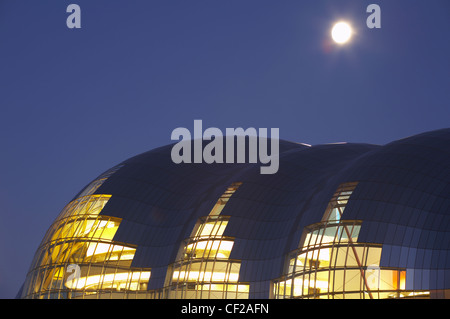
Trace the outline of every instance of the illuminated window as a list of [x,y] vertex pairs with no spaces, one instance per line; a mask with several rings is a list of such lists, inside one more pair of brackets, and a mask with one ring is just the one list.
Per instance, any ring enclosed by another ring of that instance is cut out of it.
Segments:
[[[273,298],[308,298],[357,299],[399,298],[414,297],[418,292],[406,291],[406,269],[394,269],[380,268],[382,245],[370,243],[358,243],[358,237],[362,222],[355,220],[343,220],[342,216],[349,199],[358,183],[347,183],[340,186],[330,201],[320,223],[314,224],[305,228],[299,248],[291,253],[286,264],[284,275],[273,282]],[[421,297],[428,292],[420,292]]]
[[191,235],[182,245],[179,256],[174,264],[169,267],[168,274],[166,281],[167,285],[167,298],[185,298],[220,299],[224,298],[231,299],[239,299],[248,298],[249,285],[239,282],[240,261],[229,259],[235,239],[223,235],[230,217],[220,215],[223,209],[232,195],[242,183],[233,183],[218,200],[209,215],[199,219]]
[[113,240],[121,222],[120,218],[99,215],[110,199],[112,195],[98,194],[93,194],[112,172],[103,175],[86,187],[80,196],[66,206],[52,225],[46,235],[36,254],[24,288],[26,298],[92,298],[133,297],[140,293],[146,293],[148,281],[150,277],[150,270],[130,267],[135,254],[136,246],[118,243]]

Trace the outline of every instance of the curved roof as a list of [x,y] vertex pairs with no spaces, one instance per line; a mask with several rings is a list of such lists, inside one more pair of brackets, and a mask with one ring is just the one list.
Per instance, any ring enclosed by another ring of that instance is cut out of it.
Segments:
[[[269,298],[271,284],[286,273],[288,255],[300,249],[306,235],[305,230],[324,221],[324,214],[341,186],[354,182],[350,198],[342,209],[342,220],[355,221],[360,228],[357,240],[363,246],[383,247],[377,267],[398,270],[398,276],[407,277],[402,290],[429,290],[450,289],[450,281],[442,278],[450,278],[450,255],[448,250],[450,243],[450,129],[442,129],[399,140],[383,146],[376,145],[344,143],[310,146],[280,140],[279,169],[276,174],[266,175],[260,173],[260,164],[174,164],[170,159],[172,144],[133,157],[116,166],[94,193],[111,195],[99,215],[120,219],[120,226],[114,236],[114,241],[136,247],[131,267],[152,269],[147,290],[164,289],[170,265],[175,263],[186,239],[192,237],[193,231],[201,219],[210,214],[218,201],[233,183],[240,183],[219,214],[227,217],[227,225],[222,235],[233,240],[228,259],[240,261],[239,282],[250,283],[249,298]],[[76,196],[74,200],[86,192],[92,183]]]
[[[236,238],[230,258],[242,260],[240,281],[263,282],[280,276],[286,255],[298,247],[304,227],[320,221],[330,199],[340,184],[353,181],[359,182],[345,211],[345,219],[365,220],[360,235],[360,241],[386,244],[388,248],[383,251],[382,266],[419,268],[442,268],[450,268],[450,263],[441,255],[447,253],[450,241],[450,166],[450,129],[444,129],[407,138],[382,146],[362,144],[329,144],[309,147],[284,141],[280,141],[280,169],[275,175],[260,175],[258,164],[173,164],[170,160],[170,146],[159,148],[124,161],[123,166],[98,189],[97,193],[114,195],[101,213],[124,219],[114,239],[138,245],[133,265],[137,267],[152,267],[152,277],[149,283],[150,289],[162,287],[167,268],[175,259],[182,240],[189,236],[198,218],[207,215],[223,192],[232,182],[242,182],[241,186],[231,198],[221,214],[231,216],[224,235]],[[415,249],[416,258],[402,256],[403,249]],[[419,258],[426,250],[429,258]]]

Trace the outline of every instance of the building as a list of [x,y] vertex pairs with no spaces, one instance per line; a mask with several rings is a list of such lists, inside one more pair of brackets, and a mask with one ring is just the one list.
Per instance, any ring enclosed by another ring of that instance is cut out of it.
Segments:
[[383,146],[345,143],[310,146],[280,140],[280,166],[277,174],[261,175],[258,164],[175,164],[170,161],[170,145],[133,157],[110,169],[89,184],[69,202],[50,227],[36,253],[20,294],[21,298],[157,298],[335,298],[450,298],[450,129],[443,129],[406,138]]

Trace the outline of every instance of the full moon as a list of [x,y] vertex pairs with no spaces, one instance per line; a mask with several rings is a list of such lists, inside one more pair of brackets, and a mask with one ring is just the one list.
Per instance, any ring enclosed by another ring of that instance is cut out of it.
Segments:
[[331,33],[333,39],[336,43],[341,44],[348,42],[352,35],[352,29],[350,25],[348,23],[344,22],[337,22],[333,27]]

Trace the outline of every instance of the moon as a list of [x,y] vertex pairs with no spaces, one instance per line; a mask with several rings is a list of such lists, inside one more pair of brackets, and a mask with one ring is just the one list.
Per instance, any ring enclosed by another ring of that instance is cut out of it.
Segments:
[[331,33],[332,38],[336,43],[341,44],[347,43],[350,39],[352,35],[353,32],[351,27],[348,23],[344,22],[337,22],[333,27]]

